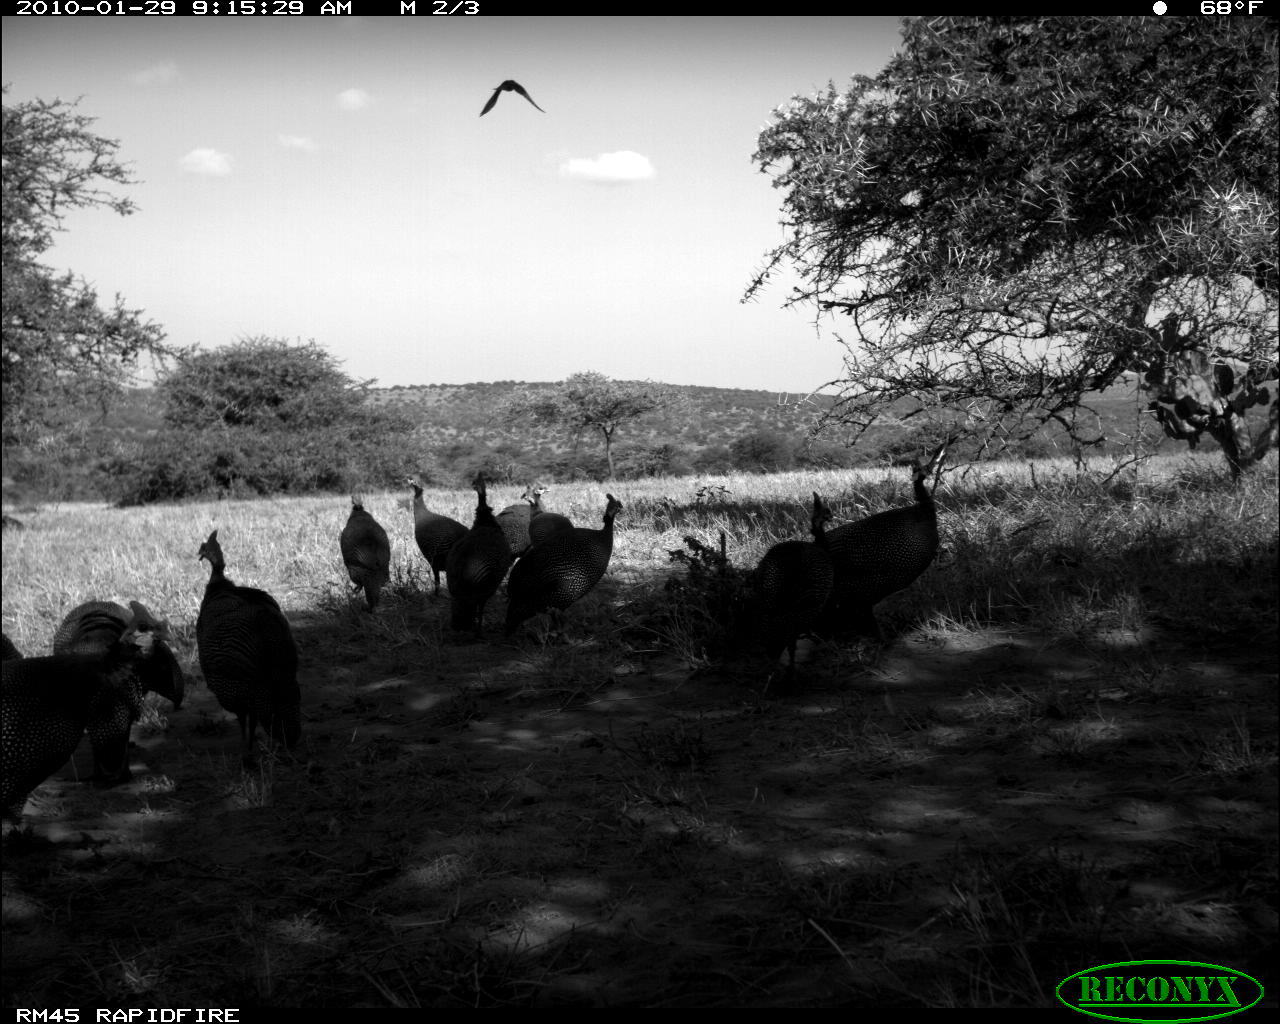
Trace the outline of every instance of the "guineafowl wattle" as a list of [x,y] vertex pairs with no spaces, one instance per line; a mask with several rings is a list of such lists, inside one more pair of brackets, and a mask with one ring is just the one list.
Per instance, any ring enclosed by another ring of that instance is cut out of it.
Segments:
[[873,612],[874,605],[889,595],[905,588],[918,578],[934,561],[939,545],[936,505],[926,482],[940,467],[945,457],[947,445],[945,441],[927,460],[914,462],[912,474],[915,504],[882,512],[829,531],[826,538],[836,575],[832,599],[824,617],[823,632],[851,631],[884,638]]
[[[52,643],[53,654],[101,653],[122,637],[133,621],[140,631],[167,633],[167,624],[159,620],[141,602],[131,601],[129,610],[115,602],[89,601],[79,605],[66,615],[55,632]],[[175,708],[180,708],[184,699],[186,683],[185,675],[171,649],[163,639],[157,639],[153,655],[147,660],[141,676],[144,688],[169,700]]]
[[566,516],[544,509],[540,501],[547,488],[537,487],[526,493],[527,498],[531,496],[531,515],[528,528],[531,546],[545,541],[556,534],[574,529],[573,524]]
[[518,559],[527,551],[531,544],[530,525],[533,513],[533,507],[528,498],[527,490],[521,501],[505,508],[494,517],[502,530],[513,559]]
[[257,725],[262,725],[271,737],[292,748],[301,735],[300,691],[297,679],[297,650],[289,624],[276,600],[263,590],[236,585],[224,576],[224,559],[215,529],[199,549],[199,558],[208,560],[212,569],[196,621],[199,660],[205,680],[223,708],[237,717],[241,735],[243,761],[252,764]]
[[784,649],[788,652],[788,673],[794,673],[796,643],[799,636],[813,629],[832,592],[835,571],[827,547],[826,523],[831,520],[831,511],[815,491],[811,525],[812,541],[785,541],[774,545],[762,558],[752,577],[756,636],[762,643],[771,662],[776,662]]
[[127,773],[128,726],[140,713],[142,690],[138,670],[152,657],[159,634],[149,631],[137,632],[131,627],[104,651],[7,660],[0,667],[0,752],[3,762],[3,792],[0,803],[6,816],[17,817],[28,794],[72,756],[86,729],[96,730],[95,757],[118,769],[123,765]]
[[22,656],[20,652],[6,634],[0,634],[3,644],[3,661],[21,659]]
[[613,546],[615,517],[623,506],[611,495],[607,495],[602,529],[575,528],[557,533],[531,548],[512,570],[508,586],[508,604],[505,627],[508,636],[525,620],[549,608],[562,610],[584,596],[599,582],[609,565]]
[[[143,690],[157,693],[171,701],[176,709],[181,707],[185,692],[185,677],[177,660],[163,638],[167,633],[167,625],[159,620],[140,602],[130,601],[131,611],[114,602],[90,601],[77,606],[63,620],[55,632],[52,646],[54,655],[105,653],[129,631],[154,634],[154,648],[148,657],[137,664],[136,671]],[[89,723],[88,731],[95,758],[94,780],[107,785],[124,781],[132,777],[126,759],[120,759],[114,748],[121,730],[127,735],[141,708],[133,709],[119,703],[113,717],[98,717]],[[125,721],[126,712],[133,715]]]
[[389,580],[390,544],[386,531],[364,507],[358,498],[353,495],[351,513],[340,535],[340,546],[346,568],[355,590],[363,589],[369,611],[375,610],[382,589]]
[[487,503],[486,487],[483,475],[478,475],[472,483],[479,497],[473,526],[451,549],[446,564],[451,603],[451,624],[455,630],[473,629],[478,637],[482,633],[484,607],[497,589],[511,564],[512,554],[505,534]]
[[468,528],[450,517],[427,510],[423,498],[423,488],[415,481],[409,478],[408,482],[414,491],[413,506],[415,539],[420,550],[429,563],[434,575],[435,594],[439,595],[441,571],[445,571],[448,554],[456,542],[466,535]]

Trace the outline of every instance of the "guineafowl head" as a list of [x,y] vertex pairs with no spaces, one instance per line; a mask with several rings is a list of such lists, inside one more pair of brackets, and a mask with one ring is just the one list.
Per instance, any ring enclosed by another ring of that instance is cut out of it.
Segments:
[[139,632],[153,633],[158,640],[170,640],[167,622],[156,618],[142,603],[132,599],[128,604],[134,616],[129,626]]
[[619,511],[623,511],[623,504],[610,494],[606,494],[607,503],[604,517],[606,522],[611,522]]
[[952,440],[950,434],[930,455],[927,460],[918,460],[912,463],[912,480],[916,498],[918,502],[927,502],[932,500],[932,490],[926,487],[926,481],[939,472],[945,460],[948,448]]
[[201,546],[198,555],[198,559],[208,560],[214,569],[221,570],[225,568],[225,563],[221,547],[217,539],[217,530],[215,529]]
[[811,520],[811,531],[815,537],[821,536],[827,524],[831,522],[834,517],[828,505],[817,492],[813,492],[813,510]]
[[125,631],[110,649],[111,654],[125,661],[144,660],[151,658],[155,651],[160,637],[158,633],[149,628],[149,624],[138,620],[135,616],[130,622]]

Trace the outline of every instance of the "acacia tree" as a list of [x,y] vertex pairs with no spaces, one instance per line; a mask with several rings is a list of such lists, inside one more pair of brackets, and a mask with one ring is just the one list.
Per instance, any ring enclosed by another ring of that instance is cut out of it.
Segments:
[[666,385],[652,381],[628,382],[613,380],[599,372],[577,372],[551,388],[515,393],[509,405],[511,414],[528,416],[536,422],[566,428],[579,435],[584,431],[598,434],[602,438],[610,479],[615,475],[613,441],[618,428],[650,412],[672,405],[676,400],[675,392]]
[[[1277,402],[1266,382],[1277,378],[1277,46],[1275,25],[1266,19],[1048,18],[937,18],[904,22],[904,46],[878,75],[786,104],[761,134],[754,158],[782,190],[789,239],[770,253],[745,297],[755,296],[781,264],[796,265],[803,280],[786,304],[805,303],[851,319],[835,417],[861,431],[891,409],[898,415],[946,409],[990,443],[1024,439],[1048,419],[1060,421],[1083,444],[1075,414],[1089,394],[1136,375],[1167,433],[1193,443],[1206,430],[1221,443],[1234,475],[1261,457],[1277,440]],[[1251,405],[1270,402],[1269,425],[1252,438],[1244,414]]]
[[103,207],[125,216],[135,210],[131,201],[111,193],[110,186],[133,184],[129,171],[116,157],[118,143],[91,132],[94,119],[77,113],[75,103],[37,100],[3,106],[3,166],[0,244],[3,259],[2,280],[0,375],[3,391],[3,448],[49,437],[83,423],[95,404],[100,409],[126,384],[143,356],[164,360],[179,351],[164,344],[164,332],[117,296],[110,308],[103,308],[93,287],[70,272],[59,274],[41,262],[69,209]]

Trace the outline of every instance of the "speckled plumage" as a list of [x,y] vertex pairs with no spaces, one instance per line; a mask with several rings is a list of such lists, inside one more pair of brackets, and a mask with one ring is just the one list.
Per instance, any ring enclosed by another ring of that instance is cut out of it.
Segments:
[[196,623],[200,665],[206,682],[224,709],[235,715],[239,723],[244,761],[251,764],[257,726],[262,725],[271,737],[292,748],[301,735],[300,692],[297,680],[297,650],[289,624],[276,600],[263,590],[236,585],[224,576],[224,557],[215,530],[200,548],[199,557],[210,561],[211,571]]
[[0,634],[3,644],[3,661],[21,659],[22,655],[10,639],[4,634]]
[[763,556],[752,577],[755,612],[753,626],[771,661],[776,662],[784,649],[789,653],[788,670],[794,669],[796,643],[799,636],[814,628],[831,594],[834,580],[834,570],[827,546],[826,524],[831,518],[830,510],[817,493],[813,494],[814,505],[811,520],[812,541],[791,540],[776,544]]
[[530,523],[533,513],[533,507],[526,492],[521,501],[505,508],[494,517],[501,528],[513,559],[521,558],[531,545],[530,530]]
[[478,475],[473,483],[478,495],[477,509],[472,528],[453,547],[449,554],[446,567],[452,604],[451,623],[456,630],[473,629],[478,637],[482,631],[484,606],[497,589],[511,564],[512,553],[505,535],[487,502],[486,484],[482,475]]
[[[52,646],[54,654],[104,654],[129,631],[153,634],[154,648],[146,659],[139,660],[135,667],[141,689],[158,693],[172,702],[175,708],[181,707],[185,692],[185,677],[174,655],[163,639],[168,628],[138,601],[130,601],[130,611],[115,602],[92,601],[76,606],[63,620],[55,632]],[[118,702],[112,715],[97,717],[87,725],[95,761],[94,779],[100,783],[111,784],[127,781],[131,776],[127,761],[115,748],[121,730],[127,735],[142,711],[140,701],[137,707],[128,707],[129,718],[125,721],[126,705]]]
[[[66,615],[54,634],[52,645],[53,653],[101,653],[123,636],[133,620],[137,620],[139,630],[165,634],[167,625],[158,619],[141,602],[131,601],[129,610],[115,602],[91,601],[79,605]],[[145,690],[157,693],[171,702],[175,709],[181,707],[185,693],[185,675],[165,640],[158,637],[154,653],[140,669],[140,676]]]
[[385,530],[353,495],[351,513],[340,535],[340,547],[348,574],[355,588],[364,590],[368,610],[373,611],[377,605],[381,590],[389,580],[390,544]]
[[423,488],[415,481],[409,478],[408,482],[413,490],[413,506],[415,539],[420,550],[428,562],[434,574],[435,594],[439,595],[441,571],[445,571],[448,555],[455,543],[467,534],[468,528],[450,517],[427,510],[423,498]]
[[936,508],[932,494],[925,483],[937,470],[945,457],[946,445],[942,444],[927,460],[913,464],[914,504],[882,512],[852,523],[845,524],[827,533],[827,542],[835,570],[836,580],[831,602],[824,620],[824,631],[852,630],[883,637],[872,609],[882,599],[910,585],[926,570],[935,558],[939,544]]
[[610,562],[614,536],[614,519],[623,506],[611,495],[607,495],[602,529],[575,528],[557,533],[531,548],[512,570],[508,588],[508,604],[505,632],[510,635],[523,621],[549,608],[563,610],[587,594],[602,578]]
[[137,633],[131,628],[105,651],[4,660],[0,688],[0,750],[3,756],[3,792],[0,803],[7,815],[16,816],[29,793],[71,757],[87,727],[95,738],[95,755],[127,773],[127,749],[130,725],[140,712],[142,689],[137,668],[154,654],[156,633]]
[[541,499],[547,488],[537,487],[526,493],[526,497],[531,496],[531,515],[528,527],[531,546],[537,545],[560,533],[574,530],[573,523],[564,515],[546,510],[542,506]]

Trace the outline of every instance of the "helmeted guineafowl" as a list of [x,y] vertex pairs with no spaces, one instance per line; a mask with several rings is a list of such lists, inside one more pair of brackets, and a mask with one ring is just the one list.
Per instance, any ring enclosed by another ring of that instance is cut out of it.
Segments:
[[472,483],[479,496],[473,527],[453,547],[445,564],[452,606],[451,621],[454,630],[473,628],[477,636],[481,634],[485,604],[497,589],[511,564],[512,553],[505,535],[487,502],[485,481],[481,473]]
[[518,559],[527,551],[531,543],[529,528],[533,512],[533,506],[528,497],[530,492],[526,491],[520,502],[506,507],[494,517],[502,530],[513,558]]
[[423,488],[411,478],[407,481],[414,491],[413,506],[415,539],[420,550],[428,562],[434,574],[435,594],[439,594],[441,572],[445,570],[448,554],[456,542],[466,535],[468,528],[450,517],[427,510],[423,498]]
[[380,592],[389,580],[390,544],[386,531],[364,507],[360,500],[353,494],[351,513],[340,535],[340,546],[346,568],[355,590],[364,589],[368,610],[373,611],[378,603]]
[[812,541],[789,540],[776,544],[765,553],[752,576],[756,634],[772,663],[776,662],[785,649],[788,653],[788,673],[793,673],[797,638],[814,627],[831,594],[834,580],[834,570],[827,546],[826,524],[832,517],[828,506],[815,491],[811,519]]
[[3,661],[14,660],[23,658],[20,652],[6,634],[0,633],[0,637],[3,643]]
[[945,457],[947,445],[944,441],[927,460],[914,462],[912,477],[916,502],[911,505],[882,512],[828,531],[826,537],[836,574],[832,599],[824,619],[824,631],[833,632],[847,629],[884,638],[872,609],[883,598],[908,586],[927,569],[935,557],[939,544],[936,505],[926,482],[940,467]]
[[199,660],[205,680],[223,708],[237,716],[241,735],[243,761],[252,764],[257,725],[262,725],[271,737],[292,748],[301,735],[300,692],[296,676],[297,650],[289,624],[275,598],[262,590],[236,585],[224,575],[224,559],[215,529],[199,549],[199,558],[208,560],[212,569],[196,621]]
[[543,487],[536,487],[525,493],[527,497],[531,496],[531,516],[528,527],[531,546],[541,543],[559,533],[574,529],[572,522],[564,515],[546,510],[542,507],[541,498],[547,489]]
[[623,506],[612,495],[608,495],[601,529],[574,528],[554,535],[529,550],[513,569],[508,586],[508,603],[505,632],[509,635],[525,620],[549,608],[563,610],[589,592],[603,576],[609,564],[613,546],[615,517]]
[[[136,670],[143,691],[155,692],[171,701],[176,709],[181,706],[185,692],[185,677],[177,660],[163,638],[167,635],[167,624],[159,620],[140,602],[131,601],[129,610],[114,602],[91,601],[83,603],[69,612],[55,632],[52,645],[54,654],[86,654],[105,653],[130,630],[154,634],[154,647],[148,658],[137,663]],[[122,761],[114,749],[119,733],[123,730],[126,735],[141,711],[141,705],[130,711],[133,716],[124,722],[125,705],[119,704],[115,719],[97,718],[89,724],[88,729],[95,759],[95,780],[110,783],[124,781],[131,777],[126,758]]]
[[3,791],[0,802],[6,816],[17,817],[28,794],[72,756],[87,727],[98,732],[95,754],[117,768],[126,764],[130,722],[139,714],[142,690],[138,669],[152,656],[160,634],[146,630],[139,632],[131,626],[104,651],[6,660],[0,670],[0,749],[3,759]]
[[[158,619],[141,602],[131,601],[129,611],[116,602],[90,601],[79,605],[66,615],[55,632],[52,643],[53,654],[103,652],[124,634],[132,621],[137,621],[140,629],[165,634],[168,625]],[[140,675],[145,689],[156,693],[170,701],[175,708],[180,708],[184,699],[186,682],[185,675],[171,649],[163,639],[157,639],[153,654],[147,661]]]

